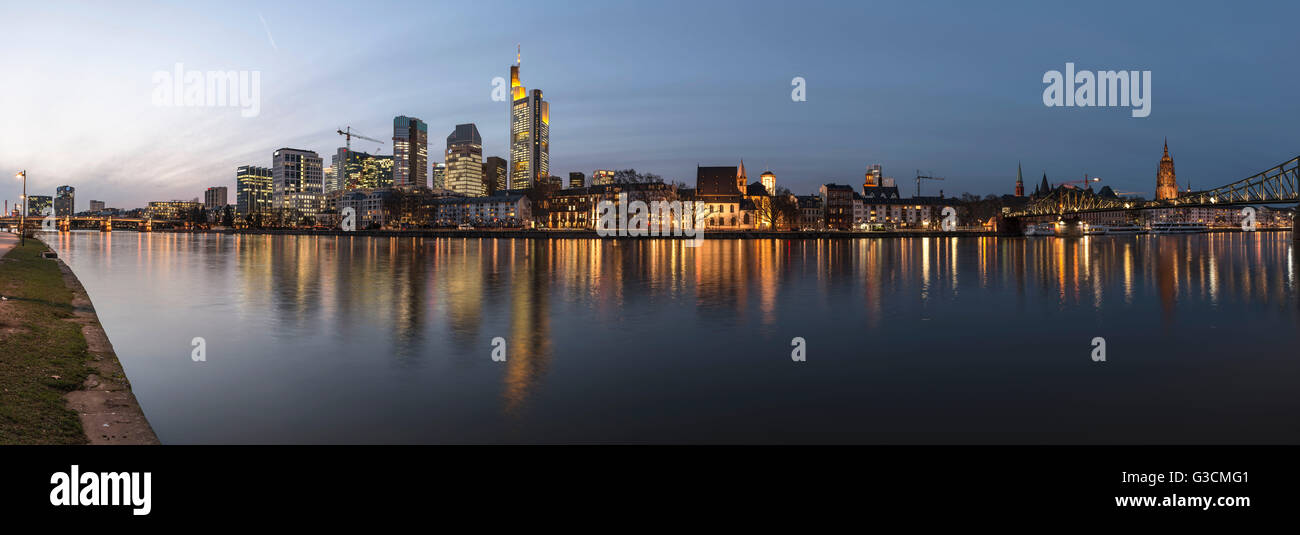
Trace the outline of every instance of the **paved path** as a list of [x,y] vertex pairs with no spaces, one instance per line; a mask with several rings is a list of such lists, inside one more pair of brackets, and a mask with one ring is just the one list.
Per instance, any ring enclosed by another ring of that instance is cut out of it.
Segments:
[[9,252],[8,251],[19,243],[19,235],[5,232],[0,232],[0,257],[2,257]]

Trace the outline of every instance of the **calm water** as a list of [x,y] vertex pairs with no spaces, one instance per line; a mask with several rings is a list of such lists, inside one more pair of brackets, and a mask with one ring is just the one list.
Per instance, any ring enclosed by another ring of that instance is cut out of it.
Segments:
[[[1297,299],[1296,252],[1289,233],[1072,238],[922,238],[843,241],[707,241],[698,250],[663,241],[420,239],[192,235],[80,232],[46,236],[85,284],[150,421],[164,443],[795,442],[946,443],[1300,443],[1300,306]],[[807,339],[807,362],[791,362],[793,337]],[[1107,339],[1107,363],[1092,362],[1092,338]],[[206,339],[206,362],[191,361],[191,339]],[[506,339],[507,362],[491,360],[494,337]]]

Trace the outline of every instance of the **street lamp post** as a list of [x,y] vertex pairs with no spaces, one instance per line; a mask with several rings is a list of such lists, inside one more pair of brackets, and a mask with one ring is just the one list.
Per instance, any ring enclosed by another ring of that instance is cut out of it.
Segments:
[[22,206],[20,210],[20,225],[19,229],[21,245],[25,246],[25,218],[27,211],[27,193],[26,195],[27,178],[26,171],[24,170],[15,175],[16,178],[21,178],[23,181]]

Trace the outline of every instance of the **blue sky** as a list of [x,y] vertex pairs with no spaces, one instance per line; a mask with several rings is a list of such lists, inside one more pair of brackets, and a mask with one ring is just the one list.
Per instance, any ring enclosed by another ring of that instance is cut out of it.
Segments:
[[[128,209],[152,200],[197,198],[208,185],[234,185],[234,168],[245,164],[270,165],[272,150],[287,146],[330,153],[342,144],[334,129],[349,125],[368,136],[389,140],[393,115],[418,116],[430,124],[431,155],[439,155],[455,123],[476,122],[487,154],[505,156],[507,105],[490,100],[492,78],[507,75],[518,42],[522,47],[524,84],[544,91],[551,104],[551,174],[631,167],[693,184],[695,165],[733,165],[742,157],[753,177],[767,168],[796,193],[808,193],[826,181],[860,185],[866,164],[880,162],[910,195],[917,168],[948,179],[925,184],[925,193],[1011,193],[1017,161],[1023,163],[1030,190],[1045,170],[1053,182],[1095,175],[1119,191],[1152,192],[1163,138],[1168,137],[1181,184],[1201,188],[1234,181],[1300,154],[1300,139],[1293,126],[1300,113],[1300,49],[1294,29],[1300,5],[1267,3],[991,2],[688,2],[48,2],[6,6],[5,83],[0,85],[0,169],[30,170],[32,194],[51,194],[60,183],[77,186],[78,210],[91,198]],[[1087,70],[1152,70],[1152,114],[1138,119],[1122,108],[1046,108],[1042,102],[1044,71],[1063,70],[1067,61]],[[235,108],[154,107],[152,74],[179,63],[192,70],[260,70],[261,114],[244,119]],[[790,100],[792,77],[807,79],[807,102]],[[16,180],[0,196],[17,199]]]

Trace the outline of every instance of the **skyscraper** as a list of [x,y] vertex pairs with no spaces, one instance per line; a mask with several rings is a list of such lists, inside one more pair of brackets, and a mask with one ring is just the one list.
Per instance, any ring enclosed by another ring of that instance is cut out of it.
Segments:
[[428,187],[427,166],[428,149],[427,144],[427,124],[416,117],[396,116],[393,123],[394,165],[394,186],[402,188]]
[[432,177],[432,188],[438,190],[446,189],[446,168],[445,164],[441,162],[433,164],[431,171]]
[[327,194],[340,189],[337,177],[339,176],[336,171],[337,167],[336,164],[339,157],[335,154],[331,155],[331,164],[323,169],[323,192]]
[[340,148],[333,159],[343,163],[335,165],[338,187],[345,190],[386,188],[395,186],[395,156],[375,155],[354,150],[349,152],[346,148]]
[[586,186],[586,178],[584,173],[580,172],[569,172],[569,188],[581,188]]
[[1169,154],[1166,140],[1164,146],[1164,153],[1158,166],[1157,179],[1156,200],[1163,200],[1176,198],[1178,194],[1176,178],[1173,161]]
[[228,188],[225,186],[214,186],[206,189],[204,193],[204,207],[210,212],[217,210],[222,210],[227,206],[228,194]]
[[496,156],[486,158],[483,165],[484,171],[484,181],[486,190],[489,195],[498,191],[502,191],[508,189],[507,175],[508,162],[504,159]]
[[63,185],[56,188],[56,196],[53,202],[55,217],[68,217],[75,213],[75,188],[68,185]]
[[446,189],[468,196],[482,196],[486,194],[483,180],[482,139],[474,123],[457,125],[452,134],[448,136],[445,158],[447,172],[446,181]]
[[865,195],[868,188],[879,187],[883,185],[882,170],[882,166],[879,164],[869,164],[867,168],[864,178],[863,190]]
[[302,149],[282,148],[273,153],[272,179],[273,191],[273,206],[277,209],[294,209],[303,214],[316,215],[323,207],[323,191],[322,160],[316,152]]
[[89,200],[89,211],[93,213],[98,213],[104,211],[106,207],[106,203],[104,201],[96,200]]
[[524,189],[549,176],[549,108],[540,89],[533,89],[531,93],[522,85],[520,78],[520,58],[517,54],[516,64],[510,68],[512,96],[510,111],[510,138],[509,189]]
[[272,201],[272,170],[263,167],[251,166],[239,166],[236,175],[237,203],[237,212],[242,218],[254,213],[266,214],[270,209]]

